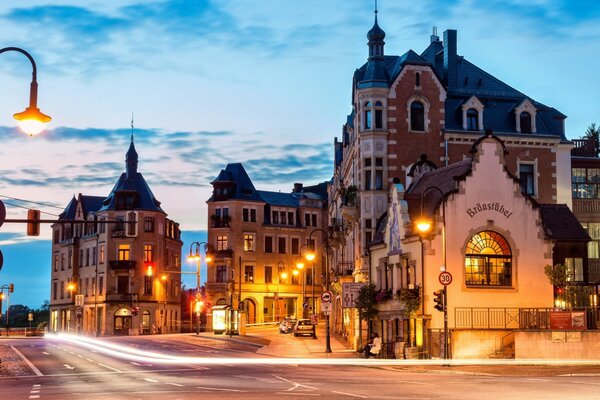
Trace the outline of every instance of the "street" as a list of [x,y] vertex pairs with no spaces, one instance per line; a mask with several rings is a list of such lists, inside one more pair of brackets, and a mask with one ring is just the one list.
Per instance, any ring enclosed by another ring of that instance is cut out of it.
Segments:
[[[175,335],[123,337],[98,339],[82,337],[82,342],[54,338],[18,339],[3,340],[0,344],[13,346],[27,361],[32,371],[30,376],[0,377],[0,385],[3,389],[3,399],[122,399],[156,398],[167,399],[207,398],[212,399],[245,399],[249,398],[276,399],[289,396],[297,398],[352,399],[479,399],[483,396],[489,399],[548,399],[552,398],[597,399],[599,387],[598,374],[588,371],[587,376],[564,376],[556,370],[550,374],[533,374],[531,369],[521,375],[495,374],[501,366],[484,373],[457,368],[403,366],[397,363],[404,360],[390,360],[389,365],[374,363],[380,360],[364,360],[353,358],[298,358],[296,363],[288,358],[285,365],[271,364],[282,358],[259,354],[264,345],[235,338],[214,337],[208,334],[199,336]],[[260,330],[260,342],[288,343],[290,348],[297,354],[308,345],[318,344],[310,338],[295,338],[290,335],[279,335],[273,327]],[[348,365],[356,362],[373,362],[372,365]],[[337,361],[342,365],[330,365]]]

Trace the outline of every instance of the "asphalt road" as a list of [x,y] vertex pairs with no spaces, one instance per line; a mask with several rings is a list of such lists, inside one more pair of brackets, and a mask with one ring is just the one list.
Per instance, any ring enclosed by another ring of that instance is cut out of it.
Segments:
[[[390,366],[306,365],[299,364],[272,365],[256,352],[260,346],[250,343],[232,342],[192,336],[172,335],[101,339],[102,346],[109,344],[125,344],[127,351],[139,349],[139,358],[124,357],[125,350],[106,355],[102,349],[68,342],[45,339],[12,339],[2,343],[10,343],[30,362],[35,374],[27,377],[0,377],[1,399],[165,399],[280,399],[288,397],[303,399],[478,399],[600,399],[600,376],[532,376],[522,375],[502,376],[453,370],[437,370]],[[167,354],[174,356],[210,358],[216,364],[187,363],[180,361],[166,363],[152,354]],[[229,357],[237,359],[255,360],[256,364],[242,365],[225,362]],[[290,345],[302,345],[302,341],[312,339],[289,337]]]

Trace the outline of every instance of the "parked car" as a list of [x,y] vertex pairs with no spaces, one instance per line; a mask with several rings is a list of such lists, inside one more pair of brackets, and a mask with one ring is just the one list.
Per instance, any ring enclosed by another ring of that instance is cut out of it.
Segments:
[[296,322],[297,322],[297,319],[293,317],[286,317],[282,320],[281,320],[278,326],[279,330],[279,332],[284,334],[286,333],[290,333],[292,332]]
[[302,335],[306,335],[313,336],[314,338],[315,332],[315,328],[310,319],[299,319],[296,323],[294,327],[293,332],[295,337]]

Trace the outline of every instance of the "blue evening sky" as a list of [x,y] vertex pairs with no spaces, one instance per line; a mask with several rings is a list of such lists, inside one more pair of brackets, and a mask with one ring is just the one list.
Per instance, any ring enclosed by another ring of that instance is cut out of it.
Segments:
[[[184,254],[188,251],[190,241],[205,239],[210,182],[228,162],[243,162],[258,189],[290,191],[294,182],[313,184],[332,177],[332,143],[350,111],[352,72],[367,60],[366,34],[373,24],[373,0],[8,0],[0,2],[0,47],[19,46],[30,52],[38,63],[39,109],[55,118],[45,134],[31,139],[15,131],[12,114],[23,110],[27,104],[31,68],[26,58],[16,53],[0,54],[0,195],[44,203],[45,218],[52,218],[79,192],[90,195],[107,195],[122,171],[129,138],[131,114],[135,115],[135,135],[141,171],[171,219],[180,222],[185,235]],[[508,0],[500,1],[379,0],[379,24],[386,32],[386,54],[401,54],[411,48],[419,53],[427,47],[432,27],[437,26],[440,37],[445,29],[458,29],[458,53],[535,100],[554,107],[567,115],[567,137],[580,137],[590,123],[599,121],[598,45],[600,36],[600,5],[595,1]],[[0,284],[15,283],[16,290],[10,301],[36,307],[49,297],[50,260],[49,227],[44,225],[39,240],[23,237],[24,226],[6,224],[0,228],[0,247],[5,257]],[[0,196],[8,204],[9,217],[24,218],[26,210],[13,206],[28,204]],[[194,286],[192,275],[186,285]]]

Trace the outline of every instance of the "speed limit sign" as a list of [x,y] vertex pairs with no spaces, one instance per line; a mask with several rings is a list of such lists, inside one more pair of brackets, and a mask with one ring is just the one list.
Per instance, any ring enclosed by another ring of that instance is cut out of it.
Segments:
[[445,271],[443,272],[441,272],[439,276],[439,282],[443,285],[448,285],[452,283],[452,276],[449,272]]

